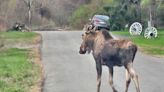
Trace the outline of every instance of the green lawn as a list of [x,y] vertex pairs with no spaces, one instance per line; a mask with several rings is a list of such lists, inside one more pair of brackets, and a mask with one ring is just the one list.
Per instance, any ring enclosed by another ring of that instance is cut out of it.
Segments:
[[31,89],[31,87],[36,85],[40,76],[40,69],[39,65],[36,64],[34,60],[35,56],[33,50],[31,49],[25,49],[13,48],[13,46],[11,46],[12,43],[14,45],[19,44],[23,44],[25,43],[29,45],[35,45],[34,41],[39,35],[35,33],[31,32],[27,33],[23,32],[0,32],[1,41],[3,38],[3,42],[4,46],[8,45],[9,43],[10,41],[10,46],[12,47],[2,48],[0,48],[0,92],[29,92]]
[[36,36],[37,36],[39,35],[33,32],[0,32],[0,42],[2,40],[6,40],[2,42],[4,42],[4,44],[9,45],[13,45],[22,44],[27,45],[31,44],[35,44],[36,40],[35,42]]
[[28,39],[26,38],[31,39],[33,39],[37,34],[33,32],[1,32],[0,35],[1,36],[8,39],[20,39],[18,38],[24,39]]
[[34,85],[36,83],[39,76],[39,67],[31,61],[30,60],[29,58],[31,58],[29,54],[30,54],[30,50],[21,49],[11,48],[10,49],[6,49],[2,51],[1,50],[0,57],[0,92],[29,92],[30,87]]
[[162,55],[163,57],[164,53],[164,30],[160,29],[162,30],[158,30],[158,37],[154,39],[146,39],[142,36],[144,35],[136,36],[130,36],[129,32],[127,31],[113,31],[112,33],[116,35],[126,36],[130,37],[128,38],[130,39],[138,45],[141,51],[143,51],[148,54],[157,55]]

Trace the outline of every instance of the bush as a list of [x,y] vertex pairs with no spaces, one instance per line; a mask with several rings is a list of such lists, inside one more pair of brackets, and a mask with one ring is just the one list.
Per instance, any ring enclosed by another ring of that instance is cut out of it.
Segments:
[[89,18],[92,18],[93,15],[98,14],[105,14],[105,12],[102,7],[100,7],[93,5],[84,5],[80,7],[76,10],[75,11],[72,15],[70,19],[70,25],[74,28],[79,29],[83,28],[84,25],[89,22]]
[[[91,4],[85,5],[82,6],[75,11],[72,16],[71,21],[71,26],[75,28],[79,28],[83,27],[83,25],[87,22],[89,17],[93,16],[95,14],[100,14],[109,15],[110,17],[109,23],[110,23],[111,30],[122,30],[124,29],[126,24],[130,25],[135,22],[141,22],[141,23],[145,29],[147,26],[147,22],[149,19],[149,10],[150,4],[149,6],[150,1],[149,0],[145,0],[136,2],[133,1],[135,0],[129,0],[131,1],[125,0],[102,0],[100,1],[92,1]],[[154,6],[154,8],[152,7],[153,12],[152,15],[152,19],[154,22],[154,26],[159,28],[164,26],[164,11],[163,13],[164,7],[164,2],[156,2],[156,9]]]
[[70,23],[72,27],[77,28],[78,28],[78,29],[83,27],[83,26],[88,20],[90,16],[90,9],[88,5],[83,5],[85,6],[82,6],[75,11],[71,17]]

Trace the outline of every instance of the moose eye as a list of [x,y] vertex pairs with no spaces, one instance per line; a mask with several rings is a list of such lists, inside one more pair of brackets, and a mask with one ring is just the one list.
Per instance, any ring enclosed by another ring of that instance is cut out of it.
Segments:
[[84,34],[82,34],[82,39],[84,39]]

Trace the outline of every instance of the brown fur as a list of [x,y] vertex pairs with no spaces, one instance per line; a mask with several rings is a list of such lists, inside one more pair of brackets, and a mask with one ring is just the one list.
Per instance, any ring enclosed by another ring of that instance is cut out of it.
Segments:
[[109,70],[109,76],[110,74],[109,80],[109,84],[111,85],[113,92],[117,92],[113,84],[113,67],[116,66],[124,66],[126,70],[126,87],[125,92],[127,92],[131,79],[133,79],[135,84],[136,90],[138,92],[140,92],[138,78],[138,76],[134,70],[132,66],[135,55],[137,50],[137,46],[135,44],[128,40],[115,40],[106,30],[98,31],[94,31],[86,30],[88,31],[84,34],[83,35],[83,41],[80,47],[80,51],[78,52],[81,54],[85,54],[87,50],[89,53],[91,50],[96,63],[97,77],[97,92],[100,92],[101,79],[102,69],[102,65],[104,65],[108,66]]

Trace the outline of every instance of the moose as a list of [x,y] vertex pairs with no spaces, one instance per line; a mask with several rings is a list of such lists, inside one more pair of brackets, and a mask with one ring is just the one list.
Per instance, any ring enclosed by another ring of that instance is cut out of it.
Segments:
[[90,53],[92,50],[92,54],[94,58],[96,64],[97,76],[97,92],[100,92],[101,79],[102,71],[102,65],[106,65],[108,67],[109,71],[109,83],[113,91],[114,92],[118,92],[114,86],[113,81],[113,75],[114,69],[113,71],[114,66],[124,66],[126,71],[126,85],[125,92],[128,92],[128,88],[131,81],[132,80],[134,81],[136,92],[140,92],[138,77],[133,67],[133,63],[137,50],[137,46],[132,42],[128,40],[115,40],[107,30],[103,29],[99,31],[93,30],[86,28],[87,29],[85,33],[83,34],[82,35],[82,41],[79,52],[81,54],[85,54],[86,52]]

